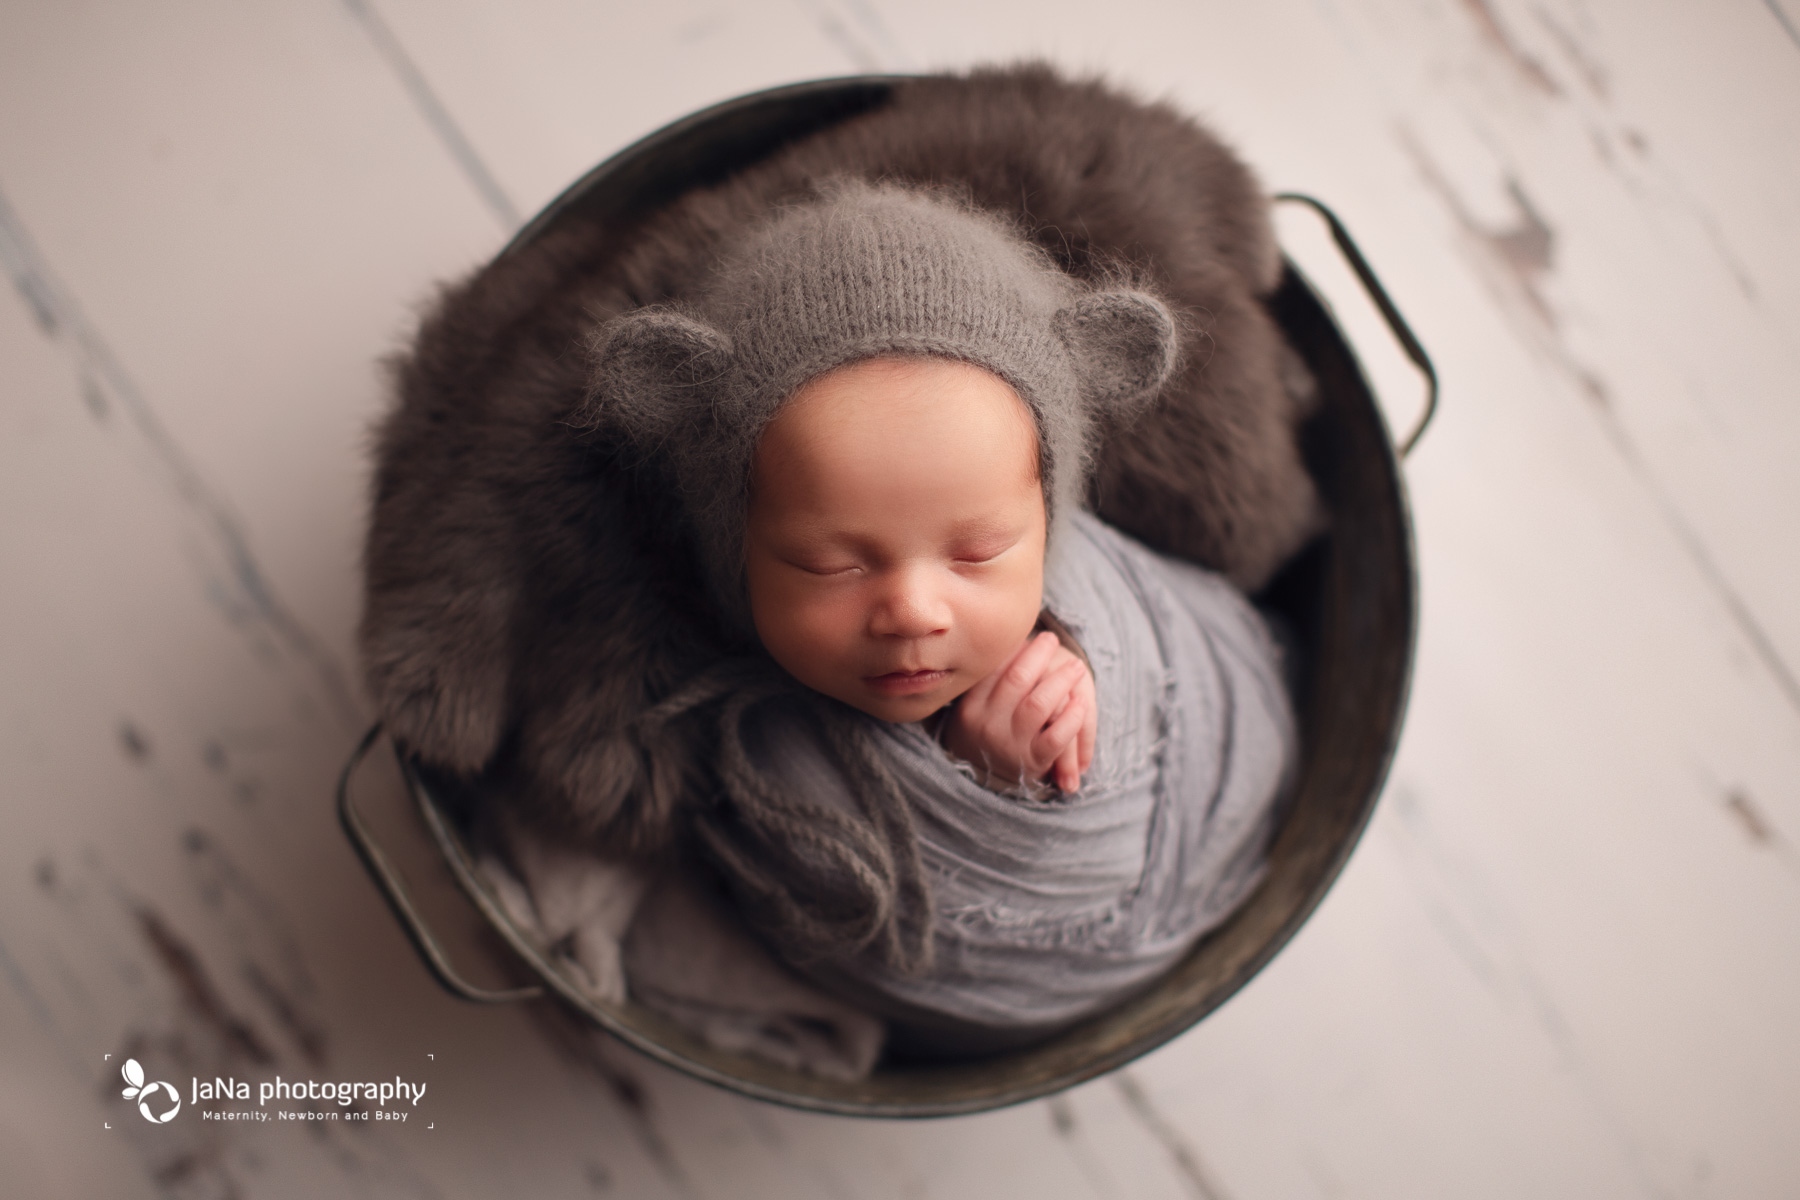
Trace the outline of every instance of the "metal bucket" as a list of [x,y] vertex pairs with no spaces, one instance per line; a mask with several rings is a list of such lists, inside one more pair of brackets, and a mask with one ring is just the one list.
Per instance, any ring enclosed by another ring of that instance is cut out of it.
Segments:
[[[440,852],[469,899],[542,981],[543,986],[494,991],[466,983],[452,967],[355,809],[348,787],[354,770],[381,731],[372,729],[345,769],[337,798],[344,829],[426,964],[447,990],[469,1000],[501,1003],[553,993],[619,1039],[676,1070],[752,1097],[810,1110],[857,1116],[912,1117],[974,1113],[1048,1095],[1123,1065],[1185,1031],[1231,997],[1287,943],[1331,887],[1371,815],[1391,760],[1407,698],[1416,622],[1416,583],[1409,513],[1395,449],[1360,367],[1326,308],[1290,263],[1268,307],[1320,383],[1320,409],[1302,433],[1305,456],[1331,514],[1331,528],[1256,599],[1287,618],[1301,647],[1303,670],[1297,693],[1304,756],[1296,794],[1271,847],[1267,876],[1246,903],[1153,987],[1032,1048],[952,1065],[891,1064],[854,1083],[817,1078],[711,1048],[650,1010],[594,1001],[531,935],[512,922],[476,871],[470,847],[413,762],[400,755],[400,769]],[[567,219],[628,224],[688,189],[719,181],[787,142],[879,104],[904,77],[865,76],[800,84],[741,97],[677,121],[612,157],[579,180],[526,225],[502,254],[511,254]],[[1428,379],[1430,403],[1400,453],[1415,442],[1435,408],[1436,380],[1428,359],[1334,215],[1308,197],[1282,196],[1317,209],[1404,349]]]

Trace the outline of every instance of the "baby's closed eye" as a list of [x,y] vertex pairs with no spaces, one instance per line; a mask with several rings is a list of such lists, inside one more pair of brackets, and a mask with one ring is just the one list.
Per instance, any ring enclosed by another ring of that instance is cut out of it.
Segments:
[[850,562],[782,560],[789,565],[810,575],[823,576],[832,576],[845,575],[862,570],[859,564]]
[[962,565],[983,565],[999,559],[1015,548],[1022,542],[1024,535],[1022,531],[1017,533],[962,540],[953,543],[945,549],[945,555],[949,560]]

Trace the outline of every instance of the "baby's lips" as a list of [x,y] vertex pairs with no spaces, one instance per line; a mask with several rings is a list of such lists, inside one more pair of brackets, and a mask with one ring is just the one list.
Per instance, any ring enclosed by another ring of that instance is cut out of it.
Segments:
[[866,681],[904,676],[930,674],[948,674],[954,669],[946,666],[917,666],[897,665],[867,673],[861,677]]
[[942,668],[928,668],[912,671],[897,670],[883,674],[864,677],[864,682],[875,689],[893,695],[904,695],[931,690],[948,678],[949,670]]

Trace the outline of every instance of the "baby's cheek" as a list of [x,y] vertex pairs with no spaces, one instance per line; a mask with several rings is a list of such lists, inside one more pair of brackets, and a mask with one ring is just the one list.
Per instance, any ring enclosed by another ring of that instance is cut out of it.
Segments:
[[752,591],[752,614],[765,649],[779,664],[803,682],[815,687],[844,670],[847,618],[842,605],[803,586],[770,589],[760,598]]
[[985,677],[1005,664],[1031,637],[1041,611],[1041,590],[1021,590],[1010,592],[993,605],[982,622],[981,653],[983,664],[980,676]]

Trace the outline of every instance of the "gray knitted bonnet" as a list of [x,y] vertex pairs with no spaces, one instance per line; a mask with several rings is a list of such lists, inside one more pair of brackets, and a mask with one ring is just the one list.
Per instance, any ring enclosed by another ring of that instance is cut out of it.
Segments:
[[589,343],[594,368],[583,423],[610,432],[645,457],[665,461],[680,490],[710,585],[726,619],[744,633],[752,629],[743,581],[743,542],[752,458],[760,435],[783,403],[807,382],[838,367],[883,354],[944,356],[980,366],[1006,381],[1028,406],[1036,422],[1043,487],[1054,546],[1059,515],[1080,504],[1089,466],[1089,441],[1096,414],[1127,411],[1152,399],[1174,369],[1177,347],[1175,324],[1162,302],[1136,289],[1092,290],[1063,271],[998,214],[973,208],[935,192],[840,179],[809,202],[775,210],[752,234],[726,249],[700,293],[678,305],[636,309],[602,324]]

